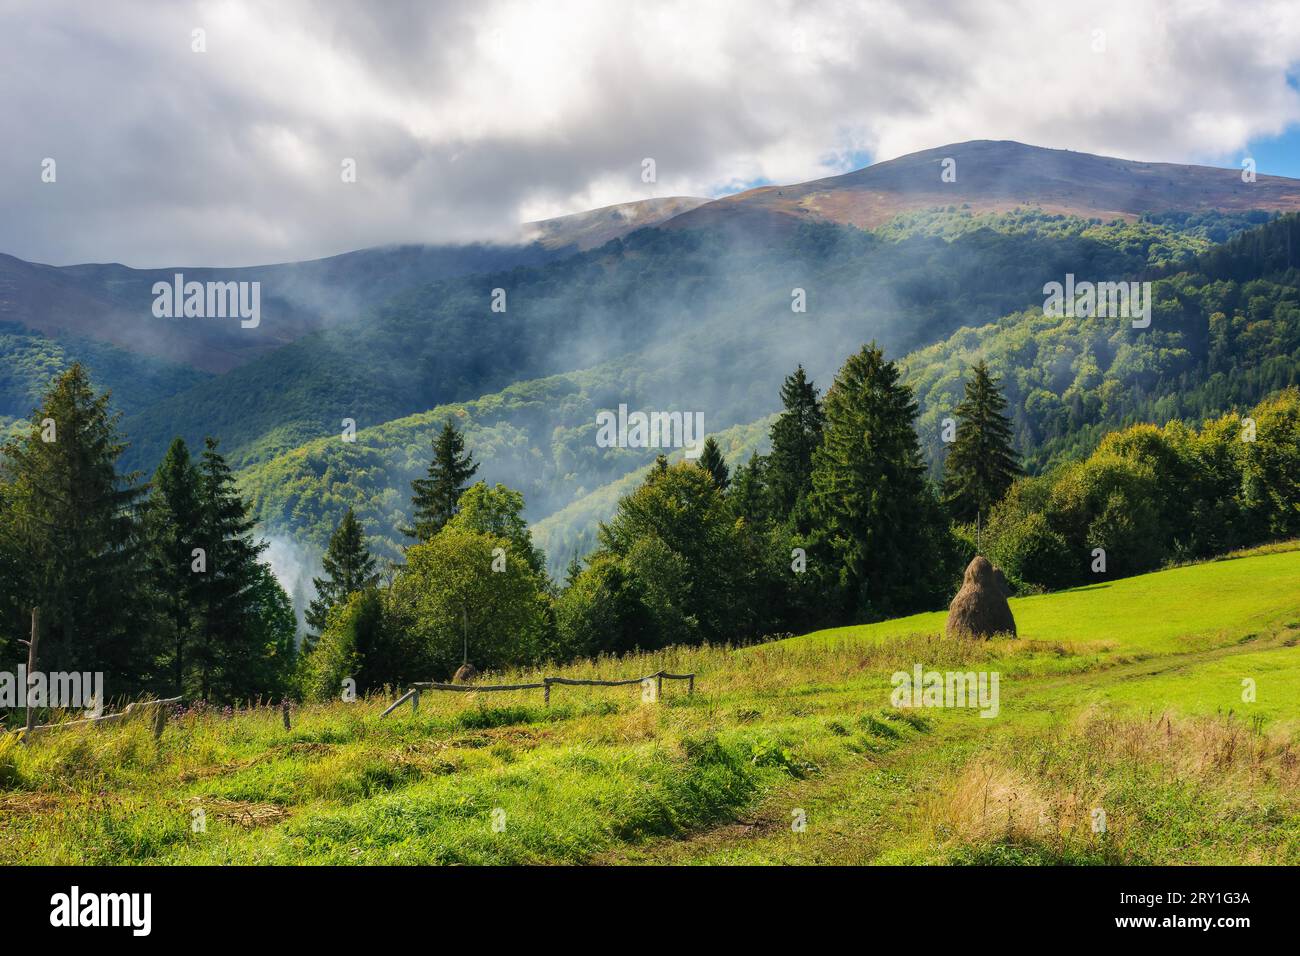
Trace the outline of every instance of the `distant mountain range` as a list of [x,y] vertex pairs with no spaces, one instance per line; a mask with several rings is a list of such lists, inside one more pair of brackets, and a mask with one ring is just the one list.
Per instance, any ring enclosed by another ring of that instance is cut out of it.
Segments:
[[[1147,163],[1004,141],[976,140],[917,152],[841,175],[795,185],[762,187],[717,200],[681,214],[672,221],[671,228],[697,228],[712,224],[742,224],[746,229],[789,227],[793,222],[815,220],[875,229],[904,212],[959,203],[974,213],[1002,213],[1018,208],[1033,208],[1049,213],[1090,218],[1132,220],[1143,214],[1172,210],[1238,212],[1256,208],[1284,212],[1300,210],[1300,179],[1259,175],[1254,182],[1243,182],[1241,170],[1163,163]],[[946,168],[951,169],[952,181],[942,179]]]
[[[782,376],[802,362],[824,389],[845,356],[872,338],[910,363],[928,454],[938,456],[929,432],[958,393],[965,362],[982,349],[997,357],[1017,411],[1018,437],[1033,468],[1082,448],[1106,423],[1212,411],[1295,379],[1300,357],[1291,356],[1294,280],[1285,273],[1291,232],[1273,230],[1262,241],[1285,251],[1257,272],[1267,285],[1209,298],[1194,281],[1168,278],[1183,269],[1215,270],[1197,259],[1214,245],[1300,207],[1300,181],[1266,176],[1246,184],[1237,170],[1133,162],[1004,142],[977,141],[936,148],[811,183],[760,188],[714,201],[680,196],[623,204],[526,225],[517,245],[379,247],[308,262],[229,269],[190,267],[139,270],[116,264],[53,267],[0,255],[0,428],[26,415],[50,376],[76,358],[88,363],[98,385],[112,388],[131,444],[126,463],[149,473],[172,437],[220,436],[265,528],[317,546],[349,504],[357,507],[372,537],[392,553],[413,477],[427,462],[429,438],[447,416],[459,420],[487,479],[521,487],[554,567],[592,545],[595,527],[655,451],[595,447],[593,412],[616,406],[702,411],[734,462],[762,448]],[[1163,276],[1155,326],[1146,334],[1112,326],[1046,322],[1041,313],[1042,285],[1069,272],[1105,279]],[[263,318],[255,330],[231,320],[154,318],[152,285],[179,272],[189,281],[261,281]],[[1214,309],[1227,313],[1226,345],[1213,346]],[[343,418],[357,421],[357,443],[338,441]],[[506,290],[506,312],[491,309],[494,289]],[[794,290],[803,290],[806,312],[791,309]]]
[[[1108,220],[1170,210],[1237,212],[1254,209],[1284,212],[1300,209],[1300,180],[1263,175],[1245,184],[1239,170],[1132,161],[982,139],[930,149],[832,177],[795,185],[762,187],[712,201],[691,197],[655,198],[611,206],[524,225],[519,244],[376,247],[318,260],[239,268],[214,268],[183,264],[155,269],[135,269],[117,263],[50,267],[0,254],[0,322],[13,322],[56,339],[74,337],[94,339],[136,353],[219,374],[252,361],[315,330],[364,314],[375,303],[437,280],[543,264],[559,256],[592,249],[642,228],[719,229],[755,235],[772,231],[787,232],[801,222],[825,222],[874,229],[905,212],[956,204],[977,215],[1028,208],[1050,213]],[[154,282],[171,282],[177,272],[194,281],[261,281],[264,321],[254,330],[216,321],[159,320],[151,312]],[[943,182],[944,161],[951,160],[955,181]]]

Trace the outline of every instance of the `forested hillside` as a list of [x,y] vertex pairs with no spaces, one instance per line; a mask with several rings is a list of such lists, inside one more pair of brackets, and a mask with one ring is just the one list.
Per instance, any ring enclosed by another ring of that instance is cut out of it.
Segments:
[[[1268,215],[1155,217],[1162,221],[1102,224],[1026,211],[992,218],[944,208],[893,223],[895,243],[831,232],[836,243],[855,243],[856,255],[835,276],[841,280],[852,264],[893,248],[960,246],[956,257],[975,255],[975,248],[1008,249],[1031,241],[1038,249],[1101,249],[1132,266],[1131,275],[1154,274],[1166,262],[1172,275],[1156,281],[1152,328],[1140,331],[1112,318],[1045,318],[1039,306],[1011,312],[986,325],[958,330],[942,341],[911,353],[903,362],[921,408],[917,430],[931,466],[940,464],[942,422],[958,399],[966,369],[979,354],[1003,377],[1020,449],[1031,472],[1054,458],[1088,452],[1104,431],[1130,422],[1209,417],[1297,381],[1295,286],[1285,275],[1250,280],[1249,293],[1234,281],[1211,282],[1196,270],[1213,237],[1236,234]],[[593,544],[596,528],[654,455],[646,450],[596,448],[594,414],[622,402],[650,407],[670,396],[678,408],[704,409],[710,433],[745,424],[749,439],[723,449],[734,466],[763,444],[766,426],[750,419],[753,409],[775,410],[785,355],[821,357],[838,335],[869,335],[872,322],[829,324],[827,339],[812,343],[745,326],[715,335],[711,328],[686,331],[675,341],[581,372],[510,386],[496,393],[363,429],[351,445],[334,433],[243,471],[243,482],[264,525],[321,546],[347,506],[363,514],[380,550],[392,553],[408,502],[405,490],[427,456],[430,435],[450,415],[464,428],[487,477],[524,490],[528,513],[553,573]],[[1289,227],[1279,221],[1249,234],[1253,243],[1285,244]],[[1273,270],[1275,261],[1244,253],[1246,239],[1225,248],[1248,270],[1256,260]],[[1215,366],[1208,369],[1211,318],[1216,328]],[[1042,290],[1023,280],[1026,300],[1042,302]],[[736,358],[720,372],[714,358],[720,353]],[[809,318],[791,314],[781,319],[786,327]]]
[[[154,460],[175,434],[197,442],[206,434],[221,434],[233,462],[242,467],[337,431],[345,417],[364,428],[447,403],[470,401],[520,382],[590,367],[637,352],[633,365],[650,371],[643,353],[660,348],[663,362],[680,362],[693,347],[706,347],[715,359],[704,374],[709,384],[733,393],[798,361],[824,377],[852,344],[875,338],[897,355],[930,343],[971,322],[985,322],[1040,301],[1042,284],[1069,271],[1112,277],[1128,276],[1148,266],[1153,253],[1183,255],[1206,248],[1207,242],[1166,227],[1135,224],[1092,233],[1082,219],[1063,229],[1059,217],[1043,217],[1039,228],[1004,231],[978,228],[949,240],[921,235],[890,241],[852,227],[808,224],[786,237],[742,237],[723,231],[642,230],[592,251],[545,265],[440,282],[393,298],[363,319],[321,331],[127,419],[132,464]],[[691,403],[724,427],[711,392],[651,396],[660,406]],[[792,311],[796,290],[803,290],[806,312]],[[501,312],[492,311],[495,289],[503,290]],[[747,399],[764,401],[760,390]]]
[[1012,313],[988,325],[961,329],[944,341],[914,353],[905,361],[922,410],[917,428],[932,463],[942,458],[941,424],[960,396],[962,375],[978,355],[1001,375],[1016,429],[1017,444],[1031,470],[1090,451],[1105,431],[1136,422],[1162,423],[1174,418],[1194,422],[1255,403],[1272,391],[1300,383],[1300,217],[1292,214],[1257,228],[1182,265],[1154,269],[1153,306],[1151,327],[1140,331],[1121,319],[1099,317],[1051,318],[1040,307]]
[[97,387],[111,389],[115,408],[126,414],[137,413],[152,407],[167,397],[204,381],[211,376],[192,368],[135,354],[98,341],[80,338],[52,338],[12,322],[0,322],[0,434],[11,424],[22,424],[39,401],[44,390],[55,377],[78,360],[91,369]]

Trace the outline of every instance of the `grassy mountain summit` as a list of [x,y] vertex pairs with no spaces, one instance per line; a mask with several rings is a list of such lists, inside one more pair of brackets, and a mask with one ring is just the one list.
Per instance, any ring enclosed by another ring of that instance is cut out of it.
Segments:
[[799,184],[760,187],[701,206],[672,220],[669,228],[699,228],[733,220],[743,221],[747,229],[788,228],[794,221],[826,221],[873,229],[908,211],[952,204],[966,205],[976,213],[1003,213],[1026,206],[1046,213],[1089,218],[1134,220],[1143,215],[1173,210],[1235,212],[1260,209],[1284,212],[1300,210],[1300,181],[1278,176],[1260,176],[1253,182],[1243,182],[1240,169],[1141,162],[1006,141],[974,140],[915,152],[840,175]]

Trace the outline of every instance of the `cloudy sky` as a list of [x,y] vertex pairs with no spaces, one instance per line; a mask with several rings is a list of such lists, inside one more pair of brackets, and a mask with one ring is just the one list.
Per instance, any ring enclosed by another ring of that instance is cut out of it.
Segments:
[[[1234,166],[1253,154],[1261,172],[1300,176],[1300,4],[1293,2],[944,2],[768,2],[764,0],[362,2],[159,2],[0,0],[0,252],[44,262],[118,261],[137,266],[240,264],[310,258],[384,243],[505,237],[522,221],[657,195],[717,196],[756,184],[808,180],[929,147],[976,138],[1008,139],[1130,158]],[[642,183],[642,159],[656,161],[657,183]],[[356,182],[342,182],[346,159],[355,160]],[[54,159],[55,182],[42,182],[44,160]]]

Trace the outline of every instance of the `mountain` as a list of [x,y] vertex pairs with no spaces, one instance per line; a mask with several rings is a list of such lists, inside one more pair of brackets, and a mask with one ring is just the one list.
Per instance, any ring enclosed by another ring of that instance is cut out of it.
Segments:
[[[138,270],[118,263],[51,266],[0,254],[0,323],[16,324],[55,339],[95,340],[132,353],[219,374],[253,361],[314,331],[366,314],[375,304],[440,279],[542,264],[577,250],[600,245],[637,229],[656,224],[707,201],[684,196],[633,202],[527,224],[516,244],[402,245],[365,249],[317,260],[235,268],[176,266]],[[187,282],[260,282],[261,320],[255,328],[243,328],[238,321],[225,319],[159,319],[153,313],[155,282],[171,285],[179,272]]]
[[[365,312],[372,303],[443,277],[546,261],[555,255],[539,247],[477,245],[449,247],[405,246],[363,250],[321,260],[241,268],[202,268],[178,266],[161,269],[135,269],[116,263],[55,267],[0,255],[0,321],[16,322],[56,338],[74,337],[98,340],[132,352],[220,374],[271,353],[313,331]],[[188,282],[260,282],[260,320],[258,326],[245,329],[237,318],[157,318],[153,313],[155,282],[172,285],[178,273]]]
[[53,377],[77,360],[90,369],[97,388],[112,390],[114,407],[126,415],[144,413],[168,397],[208,380],[211,376],[194,368],[134,353],[99,341],[71,336],[56,339],[13,322],[0,322],[0,437],[11,423],[27,419]]
[[[840,175],[795,185],[761,187],[714,201],[671,219],[669,228],[694,229],[722,225],[747,229],[787,229],[797,221],[824,221],[875,229],[902,213],[930,207],[960,205],[975,213],[1003,213],[1018,208],[1033,208],[1046,213],[1106,220],[1127,219],[1170,210],[1236,212],[1258,209],[1282,212],[1300,210],[1300,179],[1260,175],[1253,183],[1242,182],[1241,170],[1165,163],[1147,163],[1005,141],[975,140],[917,152]],[[944,162],[954,160],[955,181],[943,182]]]
[[[789,235],[738,236],[715,230],[642,229],[597,249],[527,268],[444,280],[392,297],[361,318],[339,323],[158,403],[124,422],[133,443],[127,457],[134,467],[151,468],[175,434],[200,443],[204,435],[219,435],[237,468],[261,461],[318,437],[338,436],[345,418],[363,428],[442,405],[471,401],[517,383],[618,361],[651,374],[668,365],[694,369],[682,387],[642,392],[648,407],[704,410],[710,430],[746,420],[726,417],[769,395],[759,387],[802,360],[809,369],[834,370],[848,351],[873,337],[896,355],[928,344],[973,321],[988,321],[1041,300],[1043,284],[1069,272],[1124,277],[1149,266],[1153,254],[1188,255],[1208,245],[1171,227],[1140,223],[1120,228],[1039,216],[1008,231],[980,228],[949,240],[922,235],[886,240],[853,227],[807,223]],[[495,289],[503,289],[505,312],[492,311]]]
[[[268,283],[260,329],[211,328],[185,320],[110,323],[114,345],[81,332],[95,301],[133,308],[167,272],[114,265],[55,268],[3,258],[0,307],[50,327],[42,332],[11,320],[0,340],[9,375],[0,375],[0,418],[22,416],[48,377],[75,358],[87,362],[98,387],[113,387],[130,445],[123,464],[149,473],[176,434],[198,447],[205,435],[219,436],[266,528],[319,543],[348,504],[357,508],[373,538],[393,554],[413,477],[426,465],[431,435],[448,416],[460,420],[486,480],[510,483],[526,492],[527,516],[554,549],[585,546],[601,511],[657,450],[596,447],[594,414],[615,407],[704,413],[707,433],[727,435],[730,451],[745,454],[763,442],[755,423],[776,411],[780,379],[801,362],[823,389],[850,352],[872,339],[907,362],[922,405],[922,434],[932,461],[942,456],[929,431],[957,393],[968,358],[982,350],[1018,373],[1010,387],[1019,436],[1034,468],[1086,446],[1093,429],[1135,418],[1193,415],[1293,379],[1291,280],[1267,221],[1299,196],[1296,181],[1263,177],[1242,194],[1229,171],[1135,163],[1005,143],[976,142],[932,150],[815,183],[759,190],[712,202],[681,197],[597,210],[539,224],[529,246],[377,248],[312,262],[228,270],[185,270],[187,279],[259,277]],[[1178,315],[1182,330],[1161,324],[1136,338],[1108,324],[1047,323],[1041,313],[1044,284],[1068,273],[1099,279],[1156,279],[1158,319]],[[176,348],[221,374],[160,360]],[[943,157],[957,160],[957,183],[936,183]],[[1211,245],[1251,229],[1257,246]],[[1281,350],[1271,365],[1260,365],[1259,340]],[[1210,331],[1226,323],[1221,344],[1210,367]],[[357,424],[357,443],[339,438],[347,419]],[[495,290],[504,290],[503,311],[493,309]]]
[[524,241],[538,243],[547,249],[562,249],[568,247],[582,251],[589,250],[637,229],[659,225],[676,216],[707,203],[707,199],[691,197],[666,197],[623,203],[550,219],[527,223],[524,228]]
[[[365,315],[375,303],[442,279],[540,265],[576,251],[588,251],[642,228],[717,231],[754,238],[776,229],[786,235],[801,222],[821,222],[875,229],[908,212],[956,205],[971,213],[1005,213],[1018,208],[1105,221],[1177,210],[1185,212],[1265,210],[1279,212],[1300,209],[1300,181],[1267,175],[1243,184],[1239,170],[1133,161],[982,139],[925,150],[840,175],[801,184],[763,187],[713,201],[692,197],[644,199],[524,225],[519,243],[446,246],[409,245],[366,249],[318,260],[238,268],[181,266],[137,270],[117,263],[51,267],[0,254],[0,322],[14,322],[57,339],[72,337],[97,340],[131,352],[220,374],[250,362],[314,331]],[[189,281],[256,281],[262,284],[262,322],[254,329],[221,319],[157,319],[152,313],[154,282],[171,282],[178,272]],[[941,181],[946,159],[955,161],[956,181]]]
[[[1038,307],[1009,314],[989,324],[962,328],[942,340],[901,358],[906,381],[915,393],[919,411],[915,427],[936,476],[947,450],[941,439],[943,423],[961,399],[971,365],[982,357],[999,379],[1024,465],[1032,474],[1090,453],[1104,434],[1138,422],[1157,423],[1179,420],[1194,426],[1232,409],[1248,409],[1268,395],[1300,383],[1300,216],[1290,215],[1239,235],[1186,262],[1152,271],[1166,274],[1153,282],[1153,324],[1140,333],[1107,317],[1048,316]],[[547,552],[552,573],[559,573],[575,550],[581,555],[595,545],[597,524],[613,515],[618,499],[633,490],[645,473],[640,469],[583,495],[533,526],[534,541]],[[727,430],[723,451],[733,468],[755,450],[765,453],[772,416]]]
[[[600,365],[514,384],[370,424],[360,419],[355,442],[345,443],[327,416],[314,424],[310,416],[341,407],[327,390],[305,392],[302,403],[288,387],[290,368],[266,379],[280,384],[278,401],[251,381],[223,394],[218,383],[196,389],[230,412],[229,425],[244,484],[264,528],[319,546],[347,507],[353,507],[382,551],[394,556],[403,541],[393,530],[406,521],[410,482],[427,465],[430,440],[448,417],[458,423],[486,481],[519,488],[553,570],[594,542],[594,529],[655,455],[656,449],[600,448],[595,441],[595,413],[625,404],[634,409],[701,410],[707,432],[724,437],[724,451],[734,466],[764,444],[768,423],[757,421],[777,410],[780,380],[801,362],[824,390],[848,353],[874,337],[896,358],[938,342],[952,342],[925,394],[935,409],[950,408],[949,395],[960,387],[966,347],[988,326],[1042,302],[1042,283],[1074,267],[1088,274],[1121,277],[1145,271],[1167,258],[1185,261],[1210,243],[1153,223],[1093,225],[1082,220],[1023,213],[948,239],[922,235],[886,241],[850,227],[805,224],[791,242],[739,247],[702,232],[641,231],[612,246],[514,276],[512,294],[522,313],[509,324],[461,316],[445,285],[436,296],[415,297],[370,335],[356,334],[338,374],[350,367],[375,370],[367,393],[353,396],[376,416],[420,395],[426,383],[386,384],[418,360],[371,361],[375,349],[389,342],[412,343],[410,329],[470,328],[470,337],[449,351],[464,365],[483,348],[520,374],[541,356],[574,362],[598,347],[602,331],[616,352]],[[238,435],[279,428],[296,413],[302,415],[302,442],[279,451],[263,438],[241,450]],[[135,441],[152,446],[165,432],[146,431],[150,415],[126,423]],[[809,313],[791,313],[789,289],[800,282],[811,292]],[[1195,220],[1193,229],[1245,228],[1246,219]],[[183,397],[164,420],[174,425],[197,406]],[[335,375],[321,374],[303,380],[337,386]],[[923,233],[944,217],[917,223]],[[263,404],[276,412],[263,420]]]

